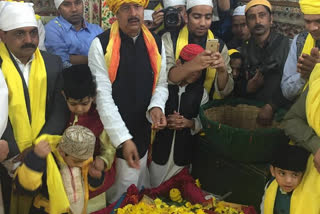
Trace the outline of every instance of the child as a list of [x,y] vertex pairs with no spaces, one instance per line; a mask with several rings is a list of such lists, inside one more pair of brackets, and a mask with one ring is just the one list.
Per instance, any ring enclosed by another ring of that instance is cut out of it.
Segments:
[[274,178],[268,183],[263,200],[261,206],[261,213],[269,214],[272,209],[274,210],[270,213],[290,214],[291,197],[293,193],[298,186],[302,180],[304,173],[306,169],[309,153],[301,147],[286,145],[277,152],[271,165],[270,168],[271,173]]
[[[235,86],[234,88],[236,89],[240,88],[240,79],[242,74],[243,76],[242,69],[243,60],[241,55],[239,51],[235,49],[230,49],[228,52],[228,53],[230,57],[230,65],[232,69],[232,73]],[[239,91],[238,90],[234,90],[233,94],[235,97],[239,97],[240,95]]]
[[[104,176],[99,177],[93,177],[88,174],[88,168],[91,163],[96,139],[94,135],[89,129],[82,126],[73,126],[66,129],[57,147],[53,146],[53,138],[50,138],[46,141],[41,141],[33,147],[35,148],[25,156],[24,163],[18,168],[16,176],[14,180],[15,188],[23,193],[27,193],[36,195],[31,208],[30,213],[35,213],[40,214],[53,212],[53,208],[54,201],[58,201],[57,207],[60,205],[61,198],[65,197],[69,202],[69,210],[64,210],[68,213],[73,213],[82,214],[87,213],[86,206],[87,207],[89,186],[95,188],[103,183]],[[58,175],[54,180],[53,185],[50,185],[50,179],[55,173],[52,174],[52,165],[49,164],[50,160],[47,156],[52,152],[54,158],[53,163],[59,167]],[[57,188],[59,181],[63,184],[62,186],[65,191],[58,192]],[[60,197],[53,197],[57,192]],[[59,171],[61,175],[60,178]]]
[[[151,180],[151,186],[156,187],[178,173],[184,168],[189,166],[191,161],[193,144],[196,142],[196,135],[202,128],[198,114],[201,105],[205,104],[208,100],[208,96],[206,91],[201,84],[197,81],[201,75],[201,71],[196,71],[187,77],[178,85],[168,85],[169,95],[165,109],[167,120],[167,127],[163,130],[157,132],[152,148],[152,161],[149,168]],[[191,60],[205,50],[201,46],[194,44],[189,44],[182,49],[178,63],[179,64]]]
[[63,70],[63,76],[64,80],[63,93],[64,96],[71,114],[70,120],[68,126],[77,125],[81,125],[90,129],[95,135],[97,140],[96,141],[94,155],[94,161],[89,170],[90,175],[96,175],[101,176],[101,172],[105,173],[105,183],[102,188],[93,192],[90,192],[90,198],[100,195],[100,199],[95,198],[96,201],[94,210],[90,208],[91,203],[89,202],[90,211],[95,211],[95,209],[103,208],[105,205],[105,195],[103,193],[113,184],[115,177],[115,167],[114,163],[115,149],[109,141],[98,113],[94,102],[96,94],[96,85],[92,77],[90,69],[87,65],[74,65]]

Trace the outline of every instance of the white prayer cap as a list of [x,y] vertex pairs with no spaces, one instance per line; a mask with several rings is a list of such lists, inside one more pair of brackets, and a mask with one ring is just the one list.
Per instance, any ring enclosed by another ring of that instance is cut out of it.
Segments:
[[233,16],[240,16],[238,15],[242,16],[245,16],[245,11],[246,5],[241,5],[243,6],[239,6],[234,9]]
[[205,5],[213,7],[213,3],[212,0],[187,0],[186,9],[187,10],[188,10],[193,7],[196,6],[201,5]]
[[165,8],[172,7],[180,5],[186,5],[186,0],[163,0],[164,9]]
[[57,10],[61,4],[64,0],[54,0],[55,6]]
[[153,21],[152,15],[154,12],[154,10],[146,9],[144,11],[144,20],[149,21]]
[[8,31],[19,28],[24,27],[37,27],[37,23],[32,3],[13,2],[1,1],[0,2],[0,29],[4,31]]

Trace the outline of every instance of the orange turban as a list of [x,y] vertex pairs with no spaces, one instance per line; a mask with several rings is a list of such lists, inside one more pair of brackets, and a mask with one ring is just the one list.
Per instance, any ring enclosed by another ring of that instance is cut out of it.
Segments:
[[145,8],[146,8],[149,2],[149,0],[107,0],[107,5],[111,11],[112,11],[115,15],[121,6],[122,5],[126,3],[133,3],[141,5]]
[[319,14],[320,14],[320,1],[318,0],[300,0],[299,2],[302,13],[310,15]]
[[245,14],[251,7],[258,5],[263,5],[269,8],[270,10],[271,11],[272,11],[272,7],[269,1],[267,0],[251,0],[246,6],[245,10]]

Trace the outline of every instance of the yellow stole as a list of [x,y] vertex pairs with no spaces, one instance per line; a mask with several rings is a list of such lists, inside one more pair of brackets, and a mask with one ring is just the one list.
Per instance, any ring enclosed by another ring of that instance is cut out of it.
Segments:
[[[180,32],[177,41],[175,57],[176,61],[178,59],[181,51],[187,44],[188,46],[189,40],[188,42],[189,36],[189,32],[187,26],[184,26],[182,30]],[[212,87],[214,87],[214,83],[216,74],[216,69],[215,69],[208,67],[206,72],[206,76],[204,84],[204,88],[206,89],[209,94],[210,92]],[[207,39],[214,39],[214,37],[213,33],[209,30],[208,31]],[[213,95],[213,99],[223,99],[218,95],[219,94],[215,91]]]
[[14,136],[20,152],[33,145],[32,144],[38,136],[45,122],[47,87],[47,80],[45,64],[39,49],[36,49],[29,76],[29,82],[28,89],[30,100],[30,106],[32,122],[30,122],[26,106],[22,79],[10,57],[7,49],[2,41],[0,44],[0,56],[3,61],[1,68],[8,86],[9,94],[9,118],[13,128]]
[[[313,159],[313,155],[310,155],[308,160],[307,167],[301,182],[292,193],[290,204],[290,214],[299,214],[303,213],[314,214],[320,214],[320,205],[319,201],[320,197],[320,175],[314,166]],[[278,187],[276,180],[274,180],[267,189],[265,194],[264,209],[264,214],[273,214],[274,205],[277,191]]]
[[[106,49],[105,59],[110,81],[113,83],[116,78],[120,60],[120,53],[121,41],[119,29],[119,25],[118,20],[112,24],[110,32],[110,36],[108,45]],[[153,92],[155,90],[159,76],[160,72],[161,64],[161,56],[159,52],[157,44],[153,36],[149,30],[143,24],[141,28],[143,36],[147,49],[149,55],[150,63],[154,73]]]
[[[301,55],[303,54],[307,54],[310,55],[311,53],[312,48],[314,48],[316,43],[316,42],[313,38],[310,33],[309,33],[304,44],[304,45]],[[304,86],[302,91],[303,91],[308,87],[309,81],[307,81]]]

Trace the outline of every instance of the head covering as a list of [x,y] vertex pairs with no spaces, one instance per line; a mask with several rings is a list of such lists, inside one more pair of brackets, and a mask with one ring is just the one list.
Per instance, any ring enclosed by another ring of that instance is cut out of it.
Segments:
[[112,11],[115,15],[119,9],[120,8],[122,4],[129,3],[134,3],[139,4],[143,6],[145,9],[148,6],[149,0],[107,0],[107,5],[111,11]]
[[32,3],[13,2],[1,1],[0,2],[0,29],[4,31],[8,31],[19,28],[24,27],[37,27],[37,22],[34,11]]
[[146,9],[144,11],[144,20],[149,21],[153,21],[152,15],[154,12],[154,10]]
[[251,0],[246,6],[245,10],[245,14],[251,7],[258,5],[263,5],[269,8],[270,10],[271,11],[272,11],[272,7],[269,1],[267,0]]
[[76,126],[71,126],[67,128],[63,134],[61,141],[59,144],[59,148],[66,154],[71,156],[82,160],[86,160],[91,157],[93,156],[93,154],[95,146],[96,138],[95,136],[90,129],[87,128],[79,125],[74,125]]
[[309,152],[304,149],[301,147],[289,145],[285,145],[281,147],[280,147],[276,153],[275,154],[272,166],[280,168],[284,170],[288,170],[297,172],[301,172],[305,171],[309,155]]
[[236,49],[229,49],[228,52],[229,57],[230,56],[235,53],[241,53]]
[[58,9],[60,5],[61,5],[64,0],[54,0],[54,2],[56,9]]
[[318,0],[300,0],[299,2],[302,13],[310,15],[319,14],[320,14],[320,1]]
[[82,99],[88,96],[93,96],[97,93],[95,93],[96,89],[96,84],[94,83],[90,69],[87,65],[83,64],[81,65],[74,65],[68,68],[64,69],[62,73],[63,75],[64,83],[63,90],[66,96],[66,97],[74,99]]
[[244,16],[245,15],[245,11],[246,5],[241,5],[243,6],[239,6],[234,9],[232,17],[233,16]]
[[193,7],[196,6],[201,5],[205,5],[213,7],[213,3],[212,0],[187,0],[186,9],[188,10]]
[[163,0],[163,4],[164,8],[165,8],[181,5],[186,5],[186,1],[184,0]]
[[180,55],[181,58],[186,61],[189,61],[196,57],[196,56],[204,51],[204,50],[200,45],[194,44],[189,44],[185,46],[183,46],[185,47],[181,50]]

